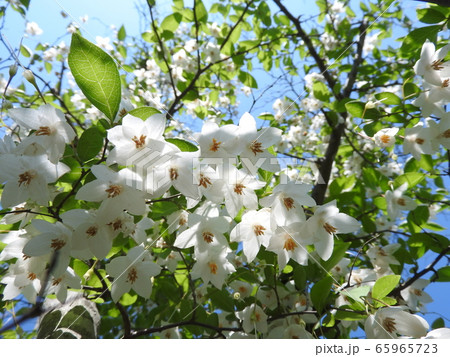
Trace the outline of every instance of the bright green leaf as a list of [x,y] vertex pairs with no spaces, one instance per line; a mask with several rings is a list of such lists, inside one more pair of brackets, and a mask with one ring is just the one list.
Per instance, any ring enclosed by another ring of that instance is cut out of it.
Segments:
[[136,108],[128,112],[128,114],[129,114],[136,117],[141,119],[144,120],[148,119],[151,116],[155,114],[161,114],[161,112],[155,108],[151,107],[138,107],[140,108]]
[[445,20],[446,18],[444,14],[432,8],[426,8],[422,9],[417,9],[417,16],[419,20],[420,21],[424,23],[431,24],[439,23]]
[[166,141],[175,145],[182,151],[185,152],[191,152],[198,151],[198,147],[190,142],[182,139],[176,138],[167,138]]
[[397,285],[399,283],[401,276],[399,275],[388,275],[382,277],[378,279],[373,287],[372,292],[372,297],[375,299],[380,300],[387,296]]
[[107,53],[78,34],[73,33],[68,60],[69,66],[76,82],[84,94],[91,103],[101,111],[112,121],[118,112],[121,99],[121,83],[119,73],[115,62]]
[[406,173],[401,175],[397,177],[394,181],[394,187],[397,188],[404,184],[406,182],[408,183],[408,187],[411,188],[415,187],[418,184],[426,177],[426,175],[422,173],[416,172],[408,172]]

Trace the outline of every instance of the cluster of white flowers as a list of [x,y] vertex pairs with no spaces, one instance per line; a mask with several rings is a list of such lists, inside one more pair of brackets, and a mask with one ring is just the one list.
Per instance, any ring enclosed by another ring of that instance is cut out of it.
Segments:
[[[200,148],[194,152],[182,152],[174,145],[166,141],[164,136],[165,118],[157,113],[144,121],[129,114],[122,118],[120,123],[107,131],[108,141],[114,146],[107,156],[106,165],[100,164],[92,166],[91,171],[95,178],[79,188],[75,196],[78,201],[99,202],[98,206],[87,204],[85,209],[72,209],[61,214],[55,223],[34,218],[27,212],[14,220],[22,220],[23,230],[6,236],[2,241],[9,243],[0,257],[5,260],[18,258],[2,281],[6,285],[5,298],[11,299],[22,293],[32,302],[41,289],[47,266],[56,258],[51,274],[53,283],[48,290],[64,302],[68,288],[80,288],[80,280],[69,266],[71,257],[86,260],[91,258],[104,259],[110,252],[114,238],[120,233],[133,239],[136,245],[127,255],[112,259],[105,269],[113,279],[112,296],[114,302],[131,289],[146,299],[150,296],[152,288],[150,277],[158,275],[163,265],[173,271],[180,258],[175,254],[164,259],[153,258],[146,244],[150,243],[146,231],[156,224],[148,216],[147,200],[162,196],[172,186],[186,197],[189,208],[197,206],[204,196],[206,200],[192,213],[179,211],[166,218],[171,232],[177,232],[174,246],[181,249],[194,248],[195,263],[191,273],[193,278],[199,278],[220,288],[239,263],[232,251],[225,235],[230,234],[230,242],[241,242],[247,263],[253,262],[262,246],[278,255],[279,268],[283,269],[291,258],[301,264],[306,265],[308,261],[307,246],[313,246],[322,259],[327,260],[332,254],[335,234],[353,232],[360,229],[359,222],[338,210],[335,201],[316,207],[313,215],[307,220],[302,206],[315,207],[315,202],[307,193],[312,186],[293,181],[281,174],[279,183],[267,197],[259,199],[255,191],[265,187],[266,183],[258,178],[258,169],[274,172],[281,170],[278,160],[268,149],[281,141],[281,129],[270,127],[258,130],[254,118],[246,112],[237,125],[231,124],[220,127],[211,121],[205,122],[200,133],[194,134]],[[0,175],[1,182],[5,184],[1,199],[3,206],[23,210],[33,207],[33,212],[38,212],[53,200],[58,190],[53,184],[70,169],[61,161],[66,145],[73,141],[75,134],[60,111],[48,104],[37,109],[11,109],[9,115],[19,124],[30,131],[17,143],[9,136],[4,137],[0,159],[0,164],[4,169]],[[248,313],[245,309],[237,315],[245,321]],[[242,217],[236,226],[233,219],[241,213]],[[114,170],[107,166],[118,165],[125,168]],[[162,240],[158,246],[168,247]],[[133,216],[143,216],[138,222]],[[259,306],[249,310],[259,311]]]

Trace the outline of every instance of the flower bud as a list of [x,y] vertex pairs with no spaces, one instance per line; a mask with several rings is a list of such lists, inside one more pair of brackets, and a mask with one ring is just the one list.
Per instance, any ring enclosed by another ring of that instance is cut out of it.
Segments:
[[29,82],[35,86],[36,86],[36,82],[35,77],[32,71],[28,69],[23,72],[23,74],[24,78]]
[[9,74],[10,78],[14,77],[16,75],[18,68],[17,64],[15,62],[14,64],[10,66],[9,70]]
[[94,267],[91,268],[87,271],[86,272],[83,276],[83,278],[85,281],[85,282],[89,281],[92,277],[94,272]]

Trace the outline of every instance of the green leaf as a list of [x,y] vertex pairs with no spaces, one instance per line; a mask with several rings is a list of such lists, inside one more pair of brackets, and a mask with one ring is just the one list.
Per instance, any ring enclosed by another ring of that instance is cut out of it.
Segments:
[[373,287],[372,292],[372,297],[375,299],[380,300],[387,296],[397,285],[399,283],[401,276],[399,275],[389,275],[381,277],[377,280]]
[[124,306],[129,306],[135,303],[138,297],[138,295],[136,294],[125,293],[120,299],[120,304],[122,304]]
[[220,290],[215,288],[212,292],[208,294],[209,298],[210,298],[212,303],[217,307],[225,311],[232,312],[234,312],[234,301],[231,295],[226,291]]
[[354,321],[360,320],[366,318],[366,317],[364,314],[353,312],[346,311],[342,311],[338,310],[335,315],[335,319],[337,320]]
[[123,41],[126,37],[126,31],[124,26],[122,25],[119,30],[117,36],[118,40]]
[[62,316],[61,311],[57,310],[46,314],[39,325],[37,336],[38,339],[44,339],[49,337],[55,330],[57,326],[60,321]]
[[94,322],[89,312],[82,306],[78,305],[65,314],[60,323],[58,327],[61,328],[68,328],[76,332],[81,335],[81,338],[90,338],[88,339],[96,338],[95,333],[95,329]]
[[424,23],[431,24],[439,23],[445,20],[446,18],[444,14],[432,8],[426,8],[422,9],[417,9],[417,16],[419,20],[420,21]]
[[317,81],[313,83],[313,91],[314,97],[321,101],[328,101],[330,96],[330,93],[327,86],[323,83],[319,81]]
[[95,157],[99,153],[102,148],[104,143],[104,139],[103,134],[97,127],[91,127],[84,131],[79,140],[77,146],[77,153],[79,157],[82,161],[87,161]]
[[434,25],[432,26],[428,26],[414,29],[404,38],[400,50],[398,53],[401,57],[406,58],[410,57],[413,52],[421,48],[426,39],[428,39],[433,42],[435,42],[437,34],[440,31],[441,27],[440,25]]
[[155,108],[151,107],[138,107],[140,108],[136,108],[128,112],[128,114],[132,114],[131,115],[141,119],[144,120],[148,119],[151,116],[155,114],[161,114],[161,112]]
[[440,268],[437,272],[437,280],[435,281],[442,282],[450,282],[450,266]]
[[408,172],[406,173],[401,175],[397,177],[394,181],[394,187],[397,188],[404,184],[406,182],[408,183],[408,187],[411,188],[415,187],[415,186],[423,180],[426,176],[425,174],[417,172]]
[[371,288],[370,286],[362,286],[348,290],[343,289],[342,294],[343,294],[349,297],[355,301],[363,305],[364,307],[364,300],[360,298],[363,297],[367,297]]
[[180,13],[176,12],[175,12],[166,17],[162,22],[160,26],[160,27],[164,32],[164,30],[168,31],[173,32],[177,29],[182,19],[182,15]]
[[407,218],[408,222],[411,222],[410,221],[420,227],[428,221],[430,213],[429,212],[429,208],[426,206],[417,206],[413,211],[409,212]]
[[396,95],[394,93],[388,92],[381,92],[383,93],[379,93],[375,94],[375,98],[380,101],[381,101],[382,104],[391,105],[401,105],[402,103],[401,99]]
[[248,73],[243,71],[240,71],[238,77],[242,84],[249,87],[254,88],[258,88],[257,83],[254,77]]
[[193,152],[198,151],[198,147],[192,143],[188,141],[182,139],[176,138],[167,138],[166,141],[175,145],[183,152]]
[[180,208],[174,203],[169,201],[160,201],[162,202],[158,202],[152,203],[150,207],[153,215],[152,218],[155,220],[167,217],[167,216],[176,211]]
[[121,83],[119,73],[115,61],[107,53],[78,34],[73,33],[68,60],[69,66],[76,82],[84,94],[91,103],[101,111],[112,121],[118,112],[121,99]]
[[443,319],[443,318],[440,317],[436,319],[432,324],[431,328],[434,329],[443,328],[445,327],[445,323]]
[[28,58],[31,57],[31,53],[29,49],[23,45],[21,45],[20,48],[20,52],[23,56]]
[[312,303],[314,307],[320,313],[322,312],[326,304],[327,299],[330,293],[330,291],[333,281],[332,277],[328,276],[321,280],[316,283],[311,289],[310,295]]
[[368,109],[366,109],[366,103],[365,103],[358,101],[353,101],[345,103],[345,106],[348,112],[353,116],[357,118],[370,119],[375,119],[379,118],[380,114],[378,110],[374,108]]
[[294,271],[293,276],[296,288],[300,291],[301,291],[305,288],[306,284],[306,280],[307,280],[306,276],[306,272],[304,267],[300,265],[297,265],[294,269]]
[[197,20],[198,22],[206,24],[206,23],[208,19],[208,13],[202,1],[200,0],[196,0],[195,3],[195,11]]

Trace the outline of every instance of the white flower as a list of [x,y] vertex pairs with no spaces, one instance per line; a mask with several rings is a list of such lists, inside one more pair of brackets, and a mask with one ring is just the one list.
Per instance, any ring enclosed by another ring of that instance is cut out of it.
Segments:
[[0,282],[6,285],[3,292],[3,300],[11,300],[20,295],[21,294],[31,303],[36,303],[36,298],[41,289],[41,283],[45,278],[46,272],[46,268],[48,261],[48,256],[38,257],[30,257],[22,254],[15,263],[9,266],[8,273],[4,276]]
[[38,36],[42,34],[43,32],[43,31],[36,22],[27,22],[26,27],[26,33],[32,36]]
[[380,246],[375,246],[368,249],[366,253],[370,259],[376,270],[378,275],[386,275],[385,272],[390,271],[389,265],[401,265],[398,261],[392,254],[400,248],[400,244],[396,243],[397,244],[390,244],[382,247]]
[[[350,285],[353,286],[373,286],[377,278],[375,271],[372,269],[353,269],[351,272],[350,281]],[[347,281],[350,273],[346,275],[346,279]]]
[[403,153],[406,154],[411,153],[417,161],[421,159],[421,154],[431,154],[435,153],[432,147],[432,133],[430,129],[423,127],[423,123],[420,122],[412,128],[405,129],[405,134],[403,148]]
[[225,206],[228,212],[231,217],[236,217],[240,210],[244,206],[248,209],[258,209],[258,198],[254,191],[265,186],[265,183],[256,179],[250,174],[242,170],[238,170],[235,166],[231,165],[224,169],[223,180],[216,184],[220,186],[225,202]]
[[374,136],[375,143],[380,147],[384,148],[392,146],[395,144],[395,136],[397,133],[399,129],[397,128],[385,128],[377,132]]
[[249,283],[238,280],[233,280],[229,285],[234,291],[236,295],[234,296],[240,298],[238,299],[243,299],[250,296],[252,292],[253,288],[253,286]]
[[123,169],[118,172],[113,171],[104,165],[94,165],[91,169],[93,174],[98,178],[86,184],[77,192],[76,199],[93,202],[104,201],[103,205],[109,208],[111,215],[116,215],[124,210],[128,210],[131,214],[140,215],[144,215],[146,208],[145,193],[134,188],[140,184],[140,178],[137,174],[128,169]]
[[354,232],[360,229],[361,225],[357,220],[344,213],[340,213],[338,208],[336,206],[336,200],[333,201],[321,206],[316,209],[313,216],[307,220],[306,225],[308,232],[313,238],[316,251],[323,260],[328,260],[331,256],[334,244],[334,234],[341,233],[349,233]]
[[412,210],[417,207],[417,203],[411,198],[402,194],[408,189],[408,184],[406,182],[393,191],[388,191],[385,193],[385,197],[387,204],[387,208],[388,214],[391,220],[395,220],[396,218],[400,216],[402,210]]
[[367,338],[372,339],[385,339],[396,338],[400,335],[406,337],[419,338],[425,336],[429,328],[429,326],[425,319],[417,315],[413,315],[407,312],[401,307],[385,307],[380,309],[373,315],[369,315],[365,323],[364,329],[366,333]]
[[196,257],[199,252],[206,251],[215,247],[223,248],[228,247],[227,240],[223,234],[229,230],[229,221],[226,217],[203,216],[196,213],[189,214],[188,225],[190,228],[184,231],[178,235],[173,246],[183,249],[194,246]]
[[448,150],[450,150],[450,117],[443,118],[437,123],[431,119],[426,122],[430,128],[432,135],[432,139],[431,144],[433,149],[437,152],[439,149],[439,144],[443,146]]
[[270,210],[266,209],[262,209],[259,211],[252,210],[247,212],[242,216],[241,221],[236,227],[234,227],[230,234],[230,240],[232,241],[243,242],[243,251],[249,263],[254,260],[260,249],[261,245],[267,247],[272,233],[270,225]]
[[96,36],[96,45],[103,49],[107,51],[111,51],[114,49],[110,43],[110,38],[106,37]]
[[202,278],[203,282],[206,283],[211,282],[216,288],[221,289],[227,276],[236,270],[232,264],[227,260],[227,256],[229,249],[225,248],[225,249],[216,246],[207,250],[196,252],[195,257],[197,261],[192,268],[191,275],[194,279],[198,278]]
[[65,144],[70,143],[75,137],[75,132],[66,121],[62,112],[49,104],[47,104],[36,109],[24,108],[18,108],[10,109],[8,113],[14,121],[25,128],[35,130],[33,134],[25,139],[19,146],[23,153],[31,144],[38,144],[47,151],[49,159],[52,163],[56,164],[63,154],[65,149]]
[[[173,150],[165,141],[163,137],[165,126],[165,117],[161,114],[154,114],[145,120],[135,117],[128,113],[122,120],[122,124],[114,127],[108,130],[108,139],[115,147],[110,153],[107,160],[108,165],[116,162],[121,165],[129,165],[146,164],[145,168],[151,168],[150,164],[156,165],[159,157]],[[149,156],[154,155],[154,158]]]
[[58,300],[63,304],[66,300],[67,296],[67,292],[68,287],[75,289],[81,289],[81,279],[77,276],[72,268],[68,267],[66,271],[62,274],[58,276],[53,276],[50,281],[51,283],[47,292],[47,294],[55,293]]
[[236,317],[242,321],[242,326],[245,332],[249,333],[255,330],[262,333],[267,333],[267,316],[261,307],[254,303],[251,305],[246,307],[243,311],[239,311],[235,313]]
[[414,311],[415,310],[419,310],[423,311],[423,305],[432,302],[433,300],[430,295],[423,290],[431,281],[424,279],[418,279],[409,286],[401,290],[401,295],[410,309]]
[[423,338],[428,339],[450,339],[450,328],[439,328],[428,332],[428,334]]
[[339,263],[334,266],[331,270],[333,276],[338,277],[347,275],[349,272],[349,268],[350,262],[351,262],[349,258],[342,258]]
[[[261,168],[268,171],[273,172],[279,171],[280,167],[275,156],[269,153],[267,149],[268,148],[273,145],[277,145],[281,140],[282,131],[280,129],[272,127],[264,128],[258,131],[256,125],[256,121],[249,113],[245,113],[241,118],[239,124],[239,139],[241,144],[240,153],[241,160],[245,166],[253,173],[254,168],[255,169]],[[251,166],[249,167],[247,160],[251,162]]]
[[200,146],[201,154],[199,155],[203,158],[232,158],[236,157],[237,149],[239,148],[238,129],[236,125],[231,124],[220,127],[215,123],[211,122],[205,122],[200,133],[196,133],[195,138]]
[[307,265],[308,259],[308,252],[306,246],[312,243],[311,236],[306,233],[305,222],[295,222],[287,226],[282,226],[277,228],[270,239],[267,249],[268,250],[276,253],[278,258],[278,263],[280,271],[284,269],[290,258],[302,265]]
[[0,155],[0,166],[2,169],[0,172],[0,182],[6,182],[1,198],[2,208],[11,207],[29,200],[33,201],[40,205],[47,206],[48,202],[53,198],[47,185],[55,181],[61,176],[70,170],[66,165],[62,163],[54,164],[49,161],[46,156],[42,155],[32,157],[28,156],[18,156],[11,154]]
[[56,257],[55,265],[52,271],[53,275],[61,275],[68,267],[72,250],[72,231],[66,226],[60,222],[51,223],[43,220],[34,219],[31,223],[32,227],[36,230],[32,234],[32,238],[26,243],[23,249],[23,254],[32,257],[48,256],[51,255]]
[[113,239],[120,233],[116,230],[112,229],[111,218],[112,218],[106,210],[103,207],[101,210],[88,212],[90,211],[79,209],[70,210],[61,215],[63,222],[74,229],[73,238],[73,249],[77,251],[82,251],[88,248],[92,254],[99,259],[104,259],[111,249]]
[[426,40],[421,51],[421,56],[414,66],[414,70],[416,74],[424,77],[425,81],[431,84],[439,86],[442,84],[443,79],[450,77],[450,64],[443,62],[446,55],[450,48],[450,44],[447,45],[441,48],[437,51],[435,49],[435,45],[427,39]]
[[310,206],[315,206],[315,201],[307,193],[312,187],[312,185],[305,184],[292,180],[291,180],[286,183],[288,177],[283,174],[280,177],[280,184],[275,187],[271,195],[260,199],[260,204],[265,207],[271,207],[272,216],[278,226],[288,225],[294,222],[304,221],[306,220],[302,205]]
[[168,231],[170,233],[177,231],[179,234],[188,228],[187,222],[188,224],[188,217],[189,213],[187,211],[183,210],[179,210],[179,211],[174,212],[167,217]]
[[150,297],[152,290],[152,286],[151,277],[158,275],[161,270],[160,266],[151,261],[151,255],[141,244],[129,250],[126,256],[114,258],[110,263],[106,265],[106,270],[109,275],[115,278],[112,284],[111,295],[114,302],[118,301],[122,295],[128,292],[132,289],[139,295],[146,299]]

